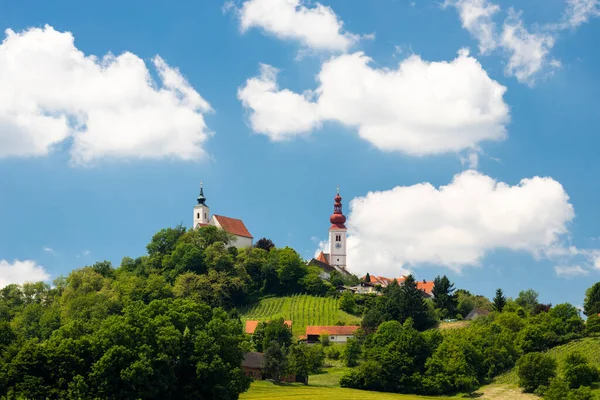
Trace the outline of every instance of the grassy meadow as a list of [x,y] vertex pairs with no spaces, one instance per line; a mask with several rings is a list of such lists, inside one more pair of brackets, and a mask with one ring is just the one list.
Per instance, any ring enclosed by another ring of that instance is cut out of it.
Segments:
[[267,298],[240,311],[243,320],[257,320],[266,321],[281,317],[292,322],[292,329],[294,336],[305,335],[306,326],[311,325],[334,325],[338,322],[342,322],[346,325],[360,325],[360,318],[351,315],[340,310],[339,309],[338,299],[305,295],[293,295],[295,296],[272,298]]

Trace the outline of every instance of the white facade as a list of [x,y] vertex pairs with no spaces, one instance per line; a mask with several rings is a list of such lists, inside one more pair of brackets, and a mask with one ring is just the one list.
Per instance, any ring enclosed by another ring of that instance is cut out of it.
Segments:
[[335,266],[343,267],[345,270],[346,264],[346,229],[342,228],[334,228],[332,227],[329,231],[329,255],[328,257],[330,265]]
[[[234,246],[239,249],[245,248],[252,247],[253,243],[253,239],[250,237],[241,236],[232,234],[234,239],[230,243],[231,246]],[[213,216],[210,220],[209,224],[217,227],[223,229],[217,218]]]
[[330,342],[337,343],[346,343],[348,339],[353,337],[353,335],[329,335]]
[[194,207],[194,211],[193,226],[194,228],[198,228],[200,223],[202,225],[206,224],[209,224],[210,216],[209,207],[206,205],[202,204],[198,204]]

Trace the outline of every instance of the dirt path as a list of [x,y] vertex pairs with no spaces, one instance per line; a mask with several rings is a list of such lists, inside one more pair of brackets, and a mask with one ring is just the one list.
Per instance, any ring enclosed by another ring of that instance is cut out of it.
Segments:
[[539,400],[539,397],[532,394],[528,394],[522,393],[521,389],[515,386],[511,385],[490,385],[480,388],[482,389],[478,390],[472,398],[484,400],[530,400],[535,399]]

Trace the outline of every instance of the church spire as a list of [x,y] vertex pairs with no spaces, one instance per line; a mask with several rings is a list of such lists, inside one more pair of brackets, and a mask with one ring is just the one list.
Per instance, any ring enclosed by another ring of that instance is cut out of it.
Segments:
[[332,228],[346,229],[345,225],[346,219],[342,212],[342,202],[341,204],[342,199],[339,188],[337,188],[336,195],[334,199],[334,211],[330,218],[330,222],[332,223]]
[[200,193],[197,199],[198,204],[202,205],[206,205],[205,204],[206,199],[203,192],[203,184],[201,180],[200,185]]

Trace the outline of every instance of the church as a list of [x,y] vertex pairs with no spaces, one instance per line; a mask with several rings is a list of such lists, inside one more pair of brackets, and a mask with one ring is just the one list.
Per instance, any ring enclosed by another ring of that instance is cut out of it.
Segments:
[[239,249],[242,248],[252,247],[253,243],[253,238],[248,230],[242,220],[227,217],[219,215],[210,215],[209,207],[206,203],[206,197],[204,196],[202,183],[201,186],[200,193],[197,199],[197,203],[194,208],[193,228],[197,229],[204,226],[215,226],[231,234],[234,238],[231,245]]
[[310,260],[308,264],[320,267],[323,271],[321,275],[324,279],[329,279],[331,272],[336,271],[344,275],[350,274],[346,269],[346,232],[347,230],[345,226],[346,218],[343,214],[342,209],[342,199],[338,188],[334,201],[334,209],[333,213],[330,217],[330,221],[331,225],[329,229],[329,253],[321,252],[317,257]]

